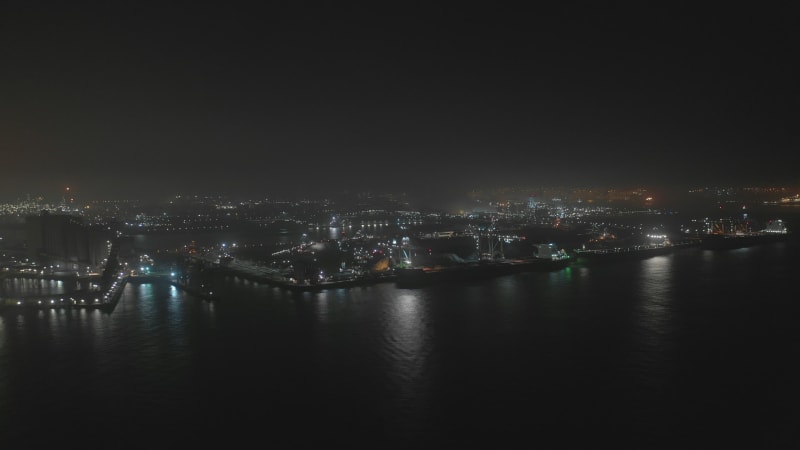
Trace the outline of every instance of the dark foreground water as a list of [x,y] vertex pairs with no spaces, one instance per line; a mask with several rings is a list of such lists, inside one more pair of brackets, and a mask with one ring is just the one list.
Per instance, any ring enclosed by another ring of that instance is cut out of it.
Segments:
[[559,272],[514,275],[468,285],[405,290],[390,284],[318,293],[294,294],[232,278],[220,280],[221,299],[210,303],[171,288],[151,285],[129,286],[112,314],[75,310],[18,312],[6,310],[0,318],[0,435],[5,448],[132,448],[205,445],[259,448],[662,448],[796,448],[800,440],[800,364],[800,246],[793,242],[726,251],[685,249],[668,256],[567,269]]

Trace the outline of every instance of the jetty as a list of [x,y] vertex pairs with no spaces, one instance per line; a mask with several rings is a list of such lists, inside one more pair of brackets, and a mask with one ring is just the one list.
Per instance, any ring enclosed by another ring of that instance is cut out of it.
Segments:
[[368,285],[385,282],[392,282],[396,280],[396,274],[390,270],[383,272],[371,272],[348,275],[347,277],[318,280],[312,279],[301,281],[285,276],[274,269],[252,266],[242,263],[216,267],[215,270],[223,274],[235,276],[244,279],[273,286],[292,291],[319,291],[327,289],[347,288]]
[[193,262],[204,264],[213,272],[218,274],[227,275],[292,291],[311,292],[329,289],[348,288],[386,282],[393,282],[397,279],[395,272],[391,269],[383,271],[367,271],[359,273],[343,274],[337,274],[325,279],[313,279],[299,280],[284,274],[278,270],[242,260],[234,259],[222,263],[217,260],[202,256],[192,255]]
[[91,284],[85,289],[64,293],[43,295],[25,296],[3,298],[0,302],[0,309],[13,308],[58,309],[64,308],[77,309],[96,309],[108,312],[113,311],[129,278],[120,273],[117,277],[109,282],[105,288],[93,288]]

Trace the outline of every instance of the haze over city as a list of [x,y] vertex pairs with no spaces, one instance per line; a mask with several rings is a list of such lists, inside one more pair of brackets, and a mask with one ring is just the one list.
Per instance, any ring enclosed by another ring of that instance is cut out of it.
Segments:
[[279,2],[256,6],[146,3],[141,4],[25,3],[3,6],[0,30],[5,49],[0,84],[0,190],[7,199],[25,194],[56,193],[70,185],[87,198],[166,198],[170,195],[221,192],[252,195],[308,195],[365,190],[405,192],[428,200],[477,187],[532,184],[636,186],[641,185],[775,184],[796,182],[797,69],[791,56],[796,35],[791,15],[777,8],[702,8],[692,5],[653,7],[561,5],[517,9],[510,5],[443,4],[406,2],[396,5]]
[[800,371],[794,359],[800,339],[797,275],[800,271],[797,22],[795,11],[777,4],[618,3],[378,2],[60,2],[12,1],[0,5],[0,373],[0,430],[5,448],[278,448],[345,449],[558,448],[567,449],[800,448]]

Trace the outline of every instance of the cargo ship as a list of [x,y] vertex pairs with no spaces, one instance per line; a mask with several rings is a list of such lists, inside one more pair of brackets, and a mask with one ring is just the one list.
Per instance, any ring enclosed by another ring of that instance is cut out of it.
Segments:
[[445,265],[408,267],[395,269],[397,287],[418,287],[436,283],[463,282],[492,278],[516,273],[540,271],[552,271],[562,269],[570,265],[575,259],[563,251],[553,252],[540,250],[536,255],[530,257],[515,259],[495,259]]
[[636,234],[621,238],[604,230],[602,234],[595,234],[578,248],[572,250],[579,263],[586,263],[590,262],[629,259],[641,259],[670,253],[677,248],[699,243],[699,240],[686,240],[675,243],[664,230],[654,228],[651,232],[645,234]]
[[734,249],[789,240],[790,234],[783,220],[771,220],[763,230],[758,231],[740,230],[736,229],[725,233],[724,228],[718,229],[701,237],[701,247],[705,249],[715,250]]
[[636,245],[628,247],[620,247],[596,249],[577,249],[573,250],[578,261],[584,262],[588,261],[599,260],[645,258],[669,253],[674,250],[677,246],[669,243],[662,244]]

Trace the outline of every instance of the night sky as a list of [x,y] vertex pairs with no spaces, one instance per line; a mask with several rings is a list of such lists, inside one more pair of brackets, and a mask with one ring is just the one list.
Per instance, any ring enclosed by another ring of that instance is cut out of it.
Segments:
[[267,2],[254,9],[223,1],[212,7],[198,2],[110,2],[89,6],[5,1],[0,12],[0,156],[0,198],[14,198],[25,193],[52,193],[68,185],[85,198],[155,198],[168,195],[217,192],[248,196],[309,195],[337,191],[395,191],[427,196],[476,186],[558,184],[627,186],[644,183],[701,185],[798,183],[798,87],[796,14],[770,7],[704,9],[670,2],[671,8],[590,7],[563,1],[557,7],[517,9],[494,2],[438,4],[431,2]]

